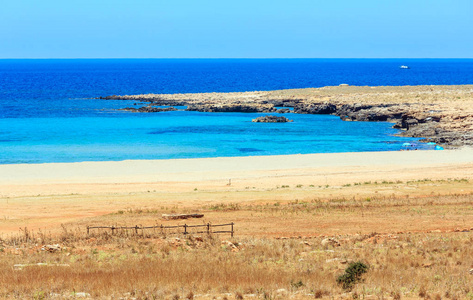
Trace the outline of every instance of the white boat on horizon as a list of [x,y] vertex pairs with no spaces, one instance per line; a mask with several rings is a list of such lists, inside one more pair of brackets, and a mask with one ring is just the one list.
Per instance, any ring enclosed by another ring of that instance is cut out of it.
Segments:
[[410,69],[410,67],[405,65],[401,65],[400,68],[401,69]]

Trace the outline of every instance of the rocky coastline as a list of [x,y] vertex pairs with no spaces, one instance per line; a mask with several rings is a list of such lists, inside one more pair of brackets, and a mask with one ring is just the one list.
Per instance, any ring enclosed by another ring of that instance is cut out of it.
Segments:
[[[462,85],[460,86],[421,86],[375,87],[343,86],[287,90],[232,93],[169,94],[124,95],[120,96],[115,95],[99,98],[107,100],[133,100],[148,103],[148,105],[137,109],[127,108],[123,110],[138,112],[156,112],[176,109],[173,106],[186,106],[188,111],[212,112],[275,113],[320,114],[336,115],[345,121],[385,121],[394,123],[393,127],[402,130],[400,136],[419,137],[428,142],[434,142],[448,147],[473,146],[473,85]],[[158,108],[154,106],[172,106],[168,108]]]
[[147,106],[140,107],[138,108],[128,107],[118,110],[125,111],[133,112],[146,113],[165,112],[170,111],[174,111],[178,110],[174,107],[167,107],[165,108],[155,107],[151,105],[147,105]]

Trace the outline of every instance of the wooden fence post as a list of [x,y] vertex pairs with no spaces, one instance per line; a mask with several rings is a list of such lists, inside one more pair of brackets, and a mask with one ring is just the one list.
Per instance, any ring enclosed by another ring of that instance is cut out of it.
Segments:
[[[188,224],[173,226],[163,226],[163,224],[160,224],[159,227],[161,229],[161,233],[164,234],[166,229],[171,229],[177,228],[177,232],[179,235],[179,228],[184,227],[184,235],[190,234],[187,228],[199,228],[206,227],[206,231],[209,236],[211,232],[211,228],[214,227],[231,226],[231,231],[225,230],[217,230],[213,232],[217,234],[220,233],[226,233],[230,232],[233,239],[234,235],[234,227],[235,223],[233,222],[225,224],[217,224],[213,225],[209,222],[205,225],[186,225]],[[142,231],[142,236],[145,237],[144,229],[153,229],[153,232],[156,233],[156,228],[158,228],[158,225],[149,227],[145,227],[142,225],[135,225],[134,227],[106,226],[91,226],[87,225],[87,235],[90,236],[90,229],[111,229],[111,233],[112,235],[116,234],[115,230],[121,230],[122,235],[124,230],[127,237],[128,235],[128,229],[135,230],[135,234],[138,235],[138,230],[141,229]],[[205,231],[200,231],[197,229],[196,233],[205,233]]]

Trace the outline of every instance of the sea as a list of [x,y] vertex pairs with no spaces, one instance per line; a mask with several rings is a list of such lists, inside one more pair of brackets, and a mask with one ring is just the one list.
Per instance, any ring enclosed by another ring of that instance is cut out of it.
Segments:
[[[395,136],[399,131],[386,122],[343,122],[337,116],[291,114],[285,115],[294,121],[290,123],[251,123],[253,118],[265,115],[264,113],[211,113],[180,111],[153,113],[134,113],[117,110],[134,105],[134,101],[100,100],[99,96],[132,94],[163,93],[237,92],[333,86],[344,84],[364,86],[405,85],[457,85],[473,83],[473,59],[24,59],[2,59],[0,63],[0,164],[30,164],[59,162],[108,161],[147,159],[166,159],[345,152],[378,151],[400,151],[409,143],[420,149],[432,149],[431,145],[423,144],[418,139]],[[400,69],[400,65],[408,65],[411,69]]]

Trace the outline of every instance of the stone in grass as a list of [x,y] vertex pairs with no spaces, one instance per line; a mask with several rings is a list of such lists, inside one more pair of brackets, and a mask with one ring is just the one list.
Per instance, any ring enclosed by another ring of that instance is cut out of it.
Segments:
[[253,119],[252,118],[252,122],[256,122],[271,123],[278,123],[293,122],[293,120],[291,120],[283,116],[279,117],[270,115],[271,116],[264,116]]
[[321,245],[325,247],[327,246],[338,247],[340,246],[340,242],[337,240],[333,238],[326,238],[321,241]]

